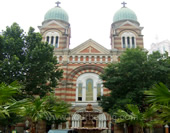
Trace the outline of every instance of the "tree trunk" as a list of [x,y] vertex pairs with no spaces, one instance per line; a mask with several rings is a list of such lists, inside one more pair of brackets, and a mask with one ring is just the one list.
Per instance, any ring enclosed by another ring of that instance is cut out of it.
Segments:
[[9,133],[9,129],[8,124],[5,128],[5,133]]
[[152,133],[153,132],[153,128],[151,127],[150,126],[149,132]]
[[36,122],[33,122],[31,126],[31,128],[30,132],[32,133],[36,133]]
[[139,127],[139,129],[138,133],[144,133],[143,127]]

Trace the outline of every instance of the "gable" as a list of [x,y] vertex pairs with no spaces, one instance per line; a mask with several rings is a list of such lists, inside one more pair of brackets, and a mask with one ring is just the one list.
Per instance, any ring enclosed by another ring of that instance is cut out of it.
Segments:
[[136,33],[134,34],[140,35],[141,33],[141,29],[142,31],[143,27],[138,27],[140,26],[136,25],[129,21],[127,21],[123,23],[114,30],[116,30],[116,34],[119,35],[124,31],[129,30],[127,31],[131,30],[129,31]]
[[139,29],[139,27],[135,25],[128,21],[119,26],[119,28],[124,29]]
[[51,21],[41,26],[39,26],[39,28],[40,30],[44,28],[48,28],[46,27],[51,28],[59,28],[66,29],[67,27],[63,25],[63,24],[53,20],[54,21]]
[[85,42],[81,44],[75,48],[71,50],[71,54],[109,54],[110,52],[110,51],[101,45],[91,39],[90,39]]
[[79,52],[82,53],[102,53],[95,48],[91,46],[90,46],[86,48]]
[[124,28],[128,29],[132,29],[130,28],[135,29],[142,30],[144,28],[142,27],[141,27],[129,21],[126,21],[117,27],[115,28],[118,29],[123,28],[126,29]]

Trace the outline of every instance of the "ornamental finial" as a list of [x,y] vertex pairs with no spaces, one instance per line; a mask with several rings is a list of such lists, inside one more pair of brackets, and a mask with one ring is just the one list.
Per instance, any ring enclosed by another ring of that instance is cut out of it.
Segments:
[[122,6],[125,7],[126,7],[126,4],[128,3],[124,2],[120,4],[124,5]]
[[58,1],[56,3],[58,8],[59,7],[61,6],[58,6],[62,3]]

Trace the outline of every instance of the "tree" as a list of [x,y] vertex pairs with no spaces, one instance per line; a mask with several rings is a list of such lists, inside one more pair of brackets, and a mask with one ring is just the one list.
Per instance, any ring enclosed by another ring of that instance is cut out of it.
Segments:
[[31,106],[27,106],[26,109],[26,116],[29,118],[31,118],[33,125],[32,123],[32,128],[35,132],[36,128],[37,122],[42,120],[49,121],[59,121],[63,118],[62,117],[66,118],[68,114],[70,105],[57,99],[53,94],[50,95],[46,96],[42,98],[38,97],[34,99],[32,99],[31,104]]
[[[53,87],[56,87],[58,81],[62,76],[62,70],[59,70],[57,64],[58,64],[56,58],[53,53],[53,47],[46,43],[41,42],[42,38],[40,34],[41,33],[34,33],[34,29],[32,28],[31,27],[28,33],[28,36],[26,37],[27,47],[26,53],[25,68],[27,70],[26,74],[25,89],[29,94],[40,94],[38,95],[43,96],[47,93],[45,92],[51,92]],[[31,91],[29,90],[31,87]]]
[[25,110],[25,106],[29,104],[30,103],[26,100],[28,99],[17,100],[13,97],[17,94],[21,92],[20,90],[21,86],[16,82],[14,82],[9,85],[4,84],[6,83],[1,83],[0,86],[0,124],[1,126],[5,126],[7,130],[5,131],[8,132],[8,127],[13,125],[17,123],[17,122],[21,122],[23,118]]
[[135,105],[128,104],[126,107],[127,109],[127,111],[119,109],[116,113],[113,113],[117,116],[116,123],[125,123],[129,125],[139,126],[137,127],[139,127],[139,129],[138,133],[144,133],[144,128],[147,127],[151,127],[156,124],[160,123],[162,122],[155,119],[153,119],[151,118],[155,116],[154,115],[157,111],[158,110],[154,107],[151,107],[145,110],[145,112],[141,112],[139,108]]
[[155,118],[158,118],[162,120],[166,124],[170,123],[170,91],[163,83],[159,83],[159,84],[154,85],[152,88],[147,91],[145,91],[145,93],[147,96],[147,101],[151,104],[156,107],[158,114],[157,112],[157,117]]
[[[16,100],[15,97],[16,94],[21,93],[21,89],[20,91],[21,86],[16,82],[14,82],[9,85],[4,84],[6,83],[1,83],[0,86],[0,125],[6,127],[7,130],[8,128],[8,127],[12,126],[19,122],[23,122],[26,117],[30,118],[31,119],[33,123],[32,127],[36,127],[37,122],[41,120],[50,121],[55,121],[57,122],[62,120],[62,118],[66,118],[68,115],[70,105],[64,102],[59,100],[54,94],[48,94],[48,95],[41,98],[40,97],[29,99]],[[8,132],[8,130],[5,131]]]
[[108,88],[111,92],[109,96],[103,96],[100,104],[104,109],[104,111],[106,111],[110,113],[116,112],[116,110],[121,109],[126,110],[125,106],[128,104],[132,104],[137,105],[140,109],[144,111],[146,106],[147,106],[144,100],[145,94],[144,96],[144,91],[151,87],[154,83],[162,82],[166,84],[167,83],[169,82],[167,78],[169,73],[170,73],[170,63],[167,63],[167,58],[168,58],[167,54],[162,55],[158,52],[156,52],[150,55],[147,54],[147,52],[141,49],[137,48],[138,49],[127,49],[120,57],[120,62],[114,64],[110,64],[105,68],[104,72],[101,76],[101,78],[104,82],[104,87]]
[[22,66],[25,57],[24,54],[23,47],[24,49],[24,33],[22,29],[20,29],[19,25],[15,23],[10,27],[8,27],[7,26],[6,31],[3,32],[3,36],[1,37],[1,41],[0,46],[2,48],[1,50],[0,67],[0,81],[6,83],[10,84],[11,83],[16,80],[20,81],[24,79],[22,75],[23,75],[23,64]]
[[18,24],[14,23],[11,27],[7,27],[2,36],[0,36],[0,46],[2,54],[0,56],[0,81],[4,82],[8,84],[16,80],[25,86],[24,87],[23,94],[32,95],[37,95],[44,96],[49,92],[53,91],[53,88],[57,86],[58,81],[62,76],[62,70],[59,69],[58,64],[58,63],[55,56],[54,55],[53,50],[54,48],[46,43],[42,42],[42,37],[40,33],[36,33],[33,28],[30,28],[28,34],[25,34],[23,30],[20,28]]

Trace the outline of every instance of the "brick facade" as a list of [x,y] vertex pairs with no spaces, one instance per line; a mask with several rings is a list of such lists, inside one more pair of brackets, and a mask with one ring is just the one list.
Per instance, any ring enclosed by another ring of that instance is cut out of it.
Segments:
[[[108,114],[103,112],[101,107],[98,105],[98,101],[94,97],[94,101],[78,100],[78,79],[83,75],[92,74],[90,75],[99,76],[103,72],[105,67],[110,63],[116,63],[119,59],[119,57],[124,50],[126,49],[121,46],[123,45],[122,40],[122,36],[124,33],[131,34],[135,37],[135,47],[143,47],[143,36],[141,32],[143,28],[139,26],[139,22],[127,21],[129,20],[116,22],[111,25],[111,30],[110,34],[111,42],[111,49],[107,49],[93,40],[91,38],[73,49],[69,49],[71,33],[70,24],[66,22],[59,20],[52,20],[48,21],[42,22],[42,26],[38,26],[43,37],[43,41],[46,41],[47,35],[50,32],[52,35],[56,31],[59,37],[58,47],[55,47],[54,52],[55,56],[56,56],[60,66],[60,68],[64,70],[63,78],[56,89],[55,87],[55,95],[62,100],[72,104],[70,117],[69,117],[67,122],[59,127],[74,128],[76,125],[76,121],[79,121],[74,118],[77,111],[85,109],[86,105],[89,103],[93,104],[94,109],[100,111],[105,118],[101,118],[104,124],[103,126],[109,129],[110,132],[111,126],[111,118]],[[102,95],[109,95],[109,89],[102,87]],[[123,132],[119,127],[119,126],[115,126],[115,133]],[[88,86],[84,85],[84,90]],[[93,95],[96,93],[93,91]],[[82,123],[80,122],[78,125]]]

